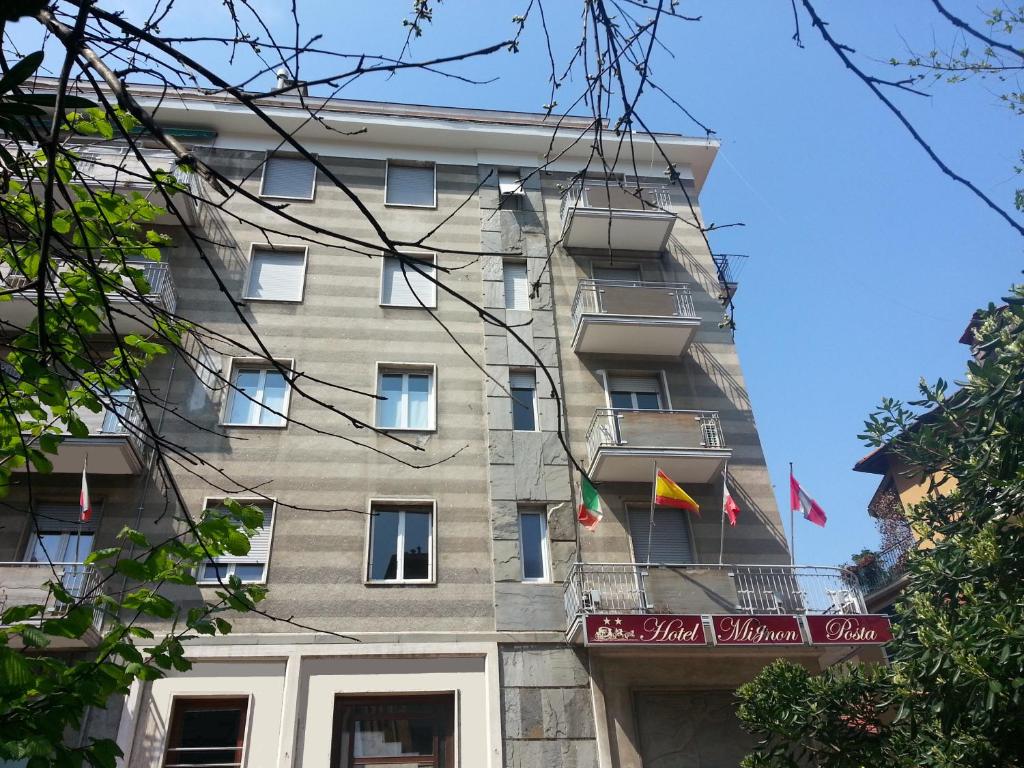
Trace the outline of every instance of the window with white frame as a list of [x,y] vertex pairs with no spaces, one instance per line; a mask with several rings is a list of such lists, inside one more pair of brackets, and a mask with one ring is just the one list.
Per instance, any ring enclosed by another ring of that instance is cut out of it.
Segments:
[[[290,389],[285,375],[277,368],[265,363],[251,363],[244,361],[233,361],[231,373],[231,389],[227,402],[224,423],[228,425],[245,426],[285,426],[286,416]],[[282,361],[282,366],[287,369],[291,364]]]
[[100,508],[98,503],[92,502],[93,513],[87,521],[81,520],[81,507],[77,504],[40,503],[35,506],[34,523],[24,556],[24,562],[45,563],[82,563],[92,550]]
[[661,377],[657,374],[640,375],[618,374],[609,374],[607,379],[608,385],[608,396],[612,407],[617,409],[634,410],[660,410],[664,407],[662,399],[662,384]]
[[245,758],[245,741],[247,726],[248,697],[199,697],[191,698],[175,697],[172,702],[163,768],[199,768],[203,767],[240,768]]
[[433,531],[434,511],[432,503],[414,502],[403,503],[393,502],[372,502],[370,515],[367,572],[367,582],[430,582],[433,578]]
[[436,170],[433,163],[423,163],[389,160],[387,164],[385,202],[389,205],[436,207]]
[[422,273],[399,257],[386,254],[383,258],[380,304],[387,306],[410,307],[436,307],[436,284],[430,279],[436,275],[432,257],[429,261],[420,257],[415,258],[415,263]]
[[551,580],[548,536],[546,511],[544,507],[519,507],[519,518],[520,548],[523,581],[546,582]]
[[377,426],[383,429],[434,430],[434,373],[432,368],[420,367],[399,367],[381,366],[379,370],[378,383],[378,395],[383,399],[377,400]]
[[303,299],[304,280],[306,269],[307,253],[305,248],[285,248],[254,245],[252,250],[244,298],[249,300],[299,302]]
[[[263,512],[263,522],[250,539],[250,549],[246,555],[220,555],[202,565],[197,580],[201,583],[216,583],[231,576],[236,576],[244,583],[263,583],[266,578],[271,546],[275,505],[272,501],[261,499],[254,500],[238,499],[241,504],[255,507]],[[207,501],[207,508],[216,508],[219,502],[215,501]]]
[[305,200],[312,200],[314,196],[316,175],[316,168],[313,163],[304,158],[285,155],[269,155],[264,163],[261,187],[261,196]]
[[509,378],[512,407],[512,415],[513,429],[517,431],[535,431],[537,427],[537,419],[536,374],[534,370],[524,370],[520,371],[510,371]]
[[527,272],[527,262],[505,260],[503,266],[505,308],[516,310],[530,310],[530,293]]

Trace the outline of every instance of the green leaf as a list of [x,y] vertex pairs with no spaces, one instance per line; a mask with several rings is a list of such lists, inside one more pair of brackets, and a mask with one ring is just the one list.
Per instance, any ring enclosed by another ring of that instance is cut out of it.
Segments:
[[0,623],[7,625],[21,622],[39,615],[43,613],[43,606],[38,604],[28,604],[11,607],[4,611],[0,617]]
[[[44,52],[40,50],[27,55],[13,66],[0,80],[0,94],[8,92],[25,82],[38,68],[44,59]],[[18,18],[19,15],[37,14],[45,5],[44,3],[28,2],[16,0],[5,0],[1,13],[3,18],[12,20]],[[19,6],[24,11],[19,12]],[[34,6],[35,10],[31,10]]]
[[20,633],[26,646],[40,647],[45,647],[50,644],[50,640],[44,632],[37,627],[29,625],[22,627]]
[[30,665],[21,653],[4,646],[0,646],[0,672],[4,673],[0,676],[7,685],[28,687],[33,681],[35,676]]

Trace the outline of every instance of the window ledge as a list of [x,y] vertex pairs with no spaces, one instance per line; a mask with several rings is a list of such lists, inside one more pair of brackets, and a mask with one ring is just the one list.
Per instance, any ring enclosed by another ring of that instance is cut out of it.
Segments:
[[436,203],[431,205],[419,204],[393,203],[385,202],[385,207],[394,208],[413,208],[434,210],[438,207]]
[[437,427],[427,428],[411,428],[389,427],[375,426],[376,429],[381,432],[390,433],[392,432],[407,433],[437,434]]
[[299,197],[286,196],[282,195],[275,195],[261,194],[257,196],[261,199],[282,200],[305,202],[313,202],[315,199],[315,195]]
[[373,580],[364,580],[364,586],[371,587],[430,587],[438,585],[435,579],[430,580],[391,580],[387,581]]
[[233,428],[258,429],[269,429],[282,430],[287,428],[288,423],[277,425],[254,424],[240,423],[235,423],[219,422],[217,426]]
[[424,305],[415,304],[408,304],[404,305],[400,304],[389,304],[380,302],[379,306],[383,308],[414,309],[414,310],[437,309],[437,304],[436,303],[431,304],[424,302]]
[[242,302],[278,303],[285,304],[299,304],[303,303],[303,299],[269,299],[257,297],[244,296],[240,298]]

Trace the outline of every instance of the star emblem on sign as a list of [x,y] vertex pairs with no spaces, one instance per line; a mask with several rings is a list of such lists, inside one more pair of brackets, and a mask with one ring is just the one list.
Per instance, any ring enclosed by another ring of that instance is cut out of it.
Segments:
[[615,624],[618,625],[622,625],[622,619],[620,618],[616,618],[615,620]]
[[603,622],[605,625],[609,625],[611,622],[611,620],[607,617],[606,616],[603,620]]

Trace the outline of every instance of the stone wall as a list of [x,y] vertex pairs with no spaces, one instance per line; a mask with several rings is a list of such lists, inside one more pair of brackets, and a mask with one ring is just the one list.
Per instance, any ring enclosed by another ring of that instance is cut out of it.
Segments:
[[509,768],[592,768],[598,765],[590,681],[585,651],[557,645],[507,645],[499,646],[501,665],[501,697],[504,755],[504,765]]

